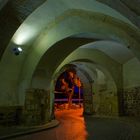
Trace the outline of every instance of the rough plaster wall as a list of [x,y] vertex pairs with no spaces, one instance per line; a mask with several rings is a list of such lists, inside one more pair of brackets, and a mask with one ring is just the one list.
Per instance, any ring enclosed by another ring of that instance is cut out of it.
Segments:
[[140,73],[140,61],[139,63],[138,59],[134,58],[132,59],[123,65],[123,74],[124,84],[124,88],[128,88],[140,86],[140,75],[139,77]]
[[97,69],[98,76],[97,80],[98,88],[98,92],[97,90],[98,93],[102,92],[116,95],[117,94],[116,90],[116,86],[113,80],[113,78],[112,80],[110,76],[109,78],[109,76],[105,74],[101,71]]
[[126,63],[124,64],[123,69],[124,85],[124,91],[123,95],[124,103],[124,113],[125,115],[136,116],[140,116],[140,75],[139,77],[140,73],[140,62],[135,58],[132,59]]
[[32,79],[31,83],[30,88],[46,89],[47,85],[47,83],[45,69],[36,69],[36,70],[32,78]]
[[98,75],[97,76],[97,84],[95,85],[96,87],[96,91],[93,96],[93,108],[95,109],[95,113],[101,115],[108,115],[106,116],[110,115],[111,116],[118,115],[118,103],[117,90],[113,80],[106,75],[102,72],[98,70],[97,71]]

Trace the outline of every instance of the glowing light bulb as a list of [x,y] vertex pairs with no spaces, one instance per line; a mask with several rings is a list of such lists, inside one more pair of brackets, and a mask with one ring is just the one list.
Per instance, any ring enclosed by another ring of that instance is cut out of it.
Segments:
[[22,48],[20,47],[17,48],[19,52],[22,52]]

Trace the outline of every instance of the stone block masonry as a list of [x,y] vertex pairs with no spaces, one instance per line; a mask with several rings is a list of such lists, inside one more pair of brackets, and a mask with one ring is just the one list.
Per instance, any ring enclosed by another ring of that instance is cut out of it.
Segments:
[[131,88],[128,88],[124,90],[124,111],[125,115],[134,116],[140,116],[140,87],[135,87]]
[[42,89],[28,89],[26,93],[25,106],[23,114],[24,118],[23,120],[24,120],[26,125],[37,125],[44,124],[49,121],[50,104],[49,93],[46,91]]
[[25,104],[24,106],[1,106],[0,109],[0,126],[5,126],[20,125],[29,126],[40,125],[45,124],[50,121],[50,99],[48,91],[46,91],[42,89],[29,89],[26,91]]

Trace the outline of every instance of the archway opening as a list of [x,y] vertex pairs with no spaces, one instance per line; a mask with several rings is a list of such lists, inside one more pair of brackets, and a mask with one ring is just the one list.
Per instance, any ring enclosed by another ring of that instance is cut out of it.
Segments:
[[113,78],[107,70],[102,67],[94,63],[87,60],[78,60],[80,61],[75,61],[68,64],[62,66],[59,70],[56,75],[60,74],[63,71],[65,71],[65,67],[68,65],[74,65],[77,72],[76,74],[79,76],[82,82],[83,86],[83,108],[84,114],[107,115],[105,116],[118,116],[119,110],[118,92],[116,84]]
[[54,101],[54,105],[55,111],[61,110],[65,110],[83,108],[83,84],[80,78],[77,74],[77,72],[75,68],[68,68],[68,69],[61,73],[58,77],[56,81],[54,93],[55,95]]

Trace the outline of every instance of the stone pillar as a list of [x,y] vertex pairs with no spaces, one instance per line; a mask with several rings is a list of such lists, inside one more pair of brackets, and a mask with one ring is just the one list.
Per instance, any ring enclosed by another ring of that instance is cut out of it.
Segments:
[[48,92],[42,89],[28,89],[26,93],[25,104],[25,106],[23,116],[24,114],[24,120],[26,125],[38,125],[48,123],[46,122],[50,121],[50,97]]

